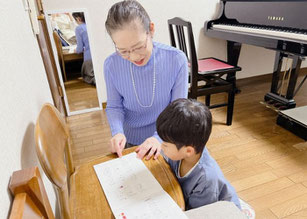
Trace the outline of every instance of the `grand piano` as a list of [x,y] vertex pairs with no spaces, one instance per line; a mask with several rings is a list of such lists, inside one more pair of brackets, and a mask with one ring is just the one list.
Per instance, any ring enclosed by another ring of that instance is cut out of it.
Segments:
[[[271,85],[271,89],[264,97],[265,102],[274,106],[278,109],[287,109],[294,108],[296,104],[293,98],[306,79],[306,76],[296,88],[297,81],[302,60],[307,56],[307,0],[221,0],[220,5],[220,12],[217,19],[205,22],[204,30],[206,35],[215,38],[223,39],[227,40],[227,56],[228,62],[237,67],[241,46],[241,44],[248,44],[274,50],[276,50],[276,54]],[[291,61],[289,69],[282,78],[282,63],[287,59]],[[288,79],[285,88],[281,80],[283,78]]]

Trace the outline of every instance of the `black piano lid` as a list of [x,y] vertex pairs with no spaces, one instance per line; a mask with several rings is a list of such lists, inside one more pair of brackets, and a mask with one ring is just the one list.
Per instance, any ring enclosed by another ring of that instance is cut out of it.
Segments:
[[307,56],[307,46],[306,41],[300,40],[292,40],[281,37],[263,36],[251,33],[244,33],[229,31],[217,30],[213,30],[212,26],[216,24],[243,25],[254,27],[260,26],[262,28],[275,29],[283,31],[288,31],[302,34],[307,34],[307,0],[296,0],[288,1],[281,0],[277,1],[269,0],[221,0],[220,5],[220,9],[218,17],[214,20],[206,21],[204,30],[206,35],[216,38],[223,39],[230,41],[248,44],[265,48],[287,52],[299,55]]
[[220,1],[227,2],[300,2],[304,1],[307,2],[307,0],[222,0]]
[[240,0],[223,0],[224,4],[224,15],[227,20],[236,20],[240,24],[248,24],[266,26],[276,27],[283,28],[290,28],[302,30],[307,30],[307,0],[277,1],[267,0],[259,1],[261,0],[254,1]]

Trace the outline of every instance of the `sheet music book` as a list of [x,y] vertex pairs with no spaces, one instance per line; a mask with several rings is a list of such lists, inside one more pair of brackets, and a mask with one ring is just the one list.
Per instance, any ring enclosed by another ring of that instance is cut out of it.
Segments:
[[161,186],[142,161],[136,157],[136,153],[134,152],[120,158],[114,159],[94,166],[95,171],[108,201],[115,218],[126,219],[134,218],[144,219],[142,218],[151,219],[161,218],[168,219],[187,219],[187,217],[175,202]]

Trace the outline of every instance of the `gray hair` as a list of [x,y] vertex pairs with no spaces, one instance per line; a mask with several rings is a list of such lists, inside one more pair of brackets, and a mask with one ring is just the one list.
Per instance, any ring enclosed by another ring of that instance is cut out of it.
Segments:
[[126,0],[117,3],[112,6],[109,11],[105,25],[107,32],[111,35],[112,32],[118,30],[122,29],[124,26],[136,20],[139,20],[142,24],[145,29],[148,33],[150,24],[151,21],[149,16],[145,10],[140,3],[134,0]]

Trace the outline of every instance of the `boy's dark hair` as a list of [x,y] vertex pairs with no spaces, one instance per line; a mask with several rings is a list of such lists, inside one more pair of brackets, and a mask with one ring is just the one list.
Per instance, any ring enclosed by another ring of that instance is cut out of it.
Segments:
[[143,25],[145,29],[148,33],[150,24],[151,21],[149,16],[145,10],[140,3],[134,0],[126,0],[117,3],[112,6],[109,11],[105,25],[107,32],[111,35],[112,31],[118,30],[123,28],[126,25],[135,20],[139,20]]
[[82,12],[75,12],[71,14],[73,15],[71,16],[73,16],[76,21],[78,17],[79,18],[80,18],[83,23],[87,23],[85,22],[84,13]]
[[185,99],[181,98],[176,100],[169,104],[159,116],[156,123],[157,131],[162,140],[170,143],[175,144],[178,150],[184,146],[193,146],[196,152],[197,153],[201,153],[203,150],[208,140],[211,133],[212,125],[212,116],[207,106],[204,104],[195,100],[189,99]]

